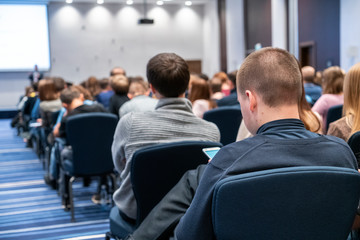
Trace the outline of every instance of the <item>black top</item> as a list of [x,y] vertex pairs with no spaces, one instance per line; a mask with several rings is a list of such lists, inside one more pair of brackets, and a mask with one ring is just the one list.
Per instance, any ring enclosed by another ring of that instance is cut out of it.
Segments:
[[122,105],[126,102],[130,100],[127,96],[126,94],[122,95],[114,94],[110,99],[109,108],[109,112],[114,114],[118,116],[119,114],[119,110]]

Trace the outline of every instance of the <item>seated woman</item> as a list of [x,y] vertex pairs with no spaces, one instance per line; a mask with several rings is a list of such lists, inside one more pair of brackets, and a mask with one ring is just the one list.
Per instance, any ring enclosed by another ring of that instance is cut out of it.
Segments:
[[344,87],[344,101],[343,112],[345,116],[338,120],[330,124],[328,132],[328,135],[332,135],[344,139],[346,142],[352,134],[360,130],[360,107],[359,103],[360,99],[360,63],[355,64],[345,76]]
[[210,92],[209,85],[205,80],[201,79],[197,79],[192,82],[192,86],[190,90],[189,96],[189,100],[190,100],[193,106],[192,109],[193,109],[193,113],[198,117],[203,118],[203,114],[207,111],[212,109],[216,107],[216,103],[212,100],[210,98]]
[[340,67],[334,66],[326,69],[323,74],[323,94],[317,101],[312,108],[312,112],[317,112],[322,118],[322,130],[325,134],[327,130],[326,125],[327,114],[330,107],[343,104],[344,100],[343,92],[343,88],[344,74]]

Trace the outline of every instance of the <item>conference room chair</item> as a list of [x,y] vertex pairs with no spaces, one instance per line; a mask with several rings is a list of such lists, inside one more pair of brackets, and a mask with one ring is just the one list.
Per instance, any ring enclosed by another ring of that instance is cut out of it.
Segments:
[[356,132],[348,139],[348,144],[352,150],[357,160],[358,164],[359,167],[360,165],[360,131]]
[[235,106],[233,107],[221,107],[210,110],[204,113],[203,119],[216,124],[220,131],[221,138],[220,142],[224,145],[235,142],[239,128],[242,118],[241,110],[239,106]]
[[215,187],[212,205],[212,217],[213,229],[217,240],[230,240],[234,239],[251,240],[267,240],[272,239],[283,240],[287,239],[296,240],[310,239],[315,240],[345,240],[349,234],[355,217],[360,195],[360,175],[356,170],[336,167],[293,167],[253,172],[229,177],[218,182]]
[[75,222],[74,211],[73,190],[72,185],[76,178],[81,177],[94,177],[92,176],[106,177],[110,176],[112,180],[112,191],[114,191],[116,187],[116,181],[114,173],[114,167],[111,152],[111,147],[115,130],[118,120],[115,115],[108,113],[86,113],[68,117],[66,125],[66,133],[67,143],[72,147],[73,155],[72,161],[64,159],[61,160],[61,167],[64,172],[66,185],[68,186],[69,199],[71,214],[71,220]]
[[191,169],[195,169],[199,164],[207,164],[209,159],[202,151],[203,148],[216,147],[220,147],[223,145],[215,142],[197,141],[186,141],[160,144],[141,149],[135,152],[132,159],[131,172],[131,181],[137,205],[137,218],[135,224],[130,224],[119,214],[119,210],[116,206],[112,208],[110,215],[110,231],[106,235],[106,239],[115,238],[115,239],[122,238],[131,233],[136,229],[148,214],[155,206],[171,189],[178,182],[185,172]]
[[328,129],[330,123],[331,123],[341,118],[342,117],[343,105],[335,105],[337,106],[330,107],[328,111],[326,123],[326,129]]

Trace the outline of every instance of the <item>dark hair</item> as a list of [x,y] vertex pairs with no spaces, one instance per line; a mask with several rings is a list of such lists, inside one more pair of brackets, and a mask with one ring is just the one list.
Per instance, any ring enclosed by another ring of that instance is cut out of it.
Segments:
[[57,90],[56,92],[54,81],[51,79],[43,79],[39,81],[38,89],[39,91],[39,97],[40,101],[49,101],[58,99],[59,96]]
[[80,97],[80,92],[73,86],[68,88],[67,88],[62,91],[60,97],[62,103],[71,104],[73,100]]
[[151,58],[147,65],[147,75],[148,81],[159,93],[165,97],[178,97],[186,91],[189,82],[190,76],[188,66],[184,59],[177,55],[173,53],[161,53]]
[[109,86],[110,82],[108,78],[104,78],[99,81],[100,88],[104,90]]
[[120,67],[115,67],[111,70],[110,75],[111,76],[122,75],[126,76],[126,73],[124,69]]
[[52,79],[54,83],[55,87],[55,89],[57,92],[61,92],[64,88],[65,90],[66,83],[64,79],[60,77],[53,77]]

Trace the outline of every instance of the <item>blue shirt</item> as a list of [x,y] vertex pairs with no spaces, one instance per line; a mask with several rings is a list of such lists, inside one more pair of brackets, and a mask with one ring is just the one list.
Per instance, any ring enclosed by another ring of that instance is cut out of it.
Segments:
[[260,127],[254,137],[230,144],[222,148],[207,166],[201,179],[193,200],[189,208],[181,219],[175,231],[175,239],[188,240],[192,239],[197,240],[210,240],[215,239],[211,218],[212,196],[215,184],[222,179],[235,175],[244,173],[285,167],[304,166],[329,166],[344,167],[353,169],[357,169],[356,159],[348,145],[341,139],[331,136],[320,135],[306,130],[302,122],[297,119],[284,119],[267,123]]

